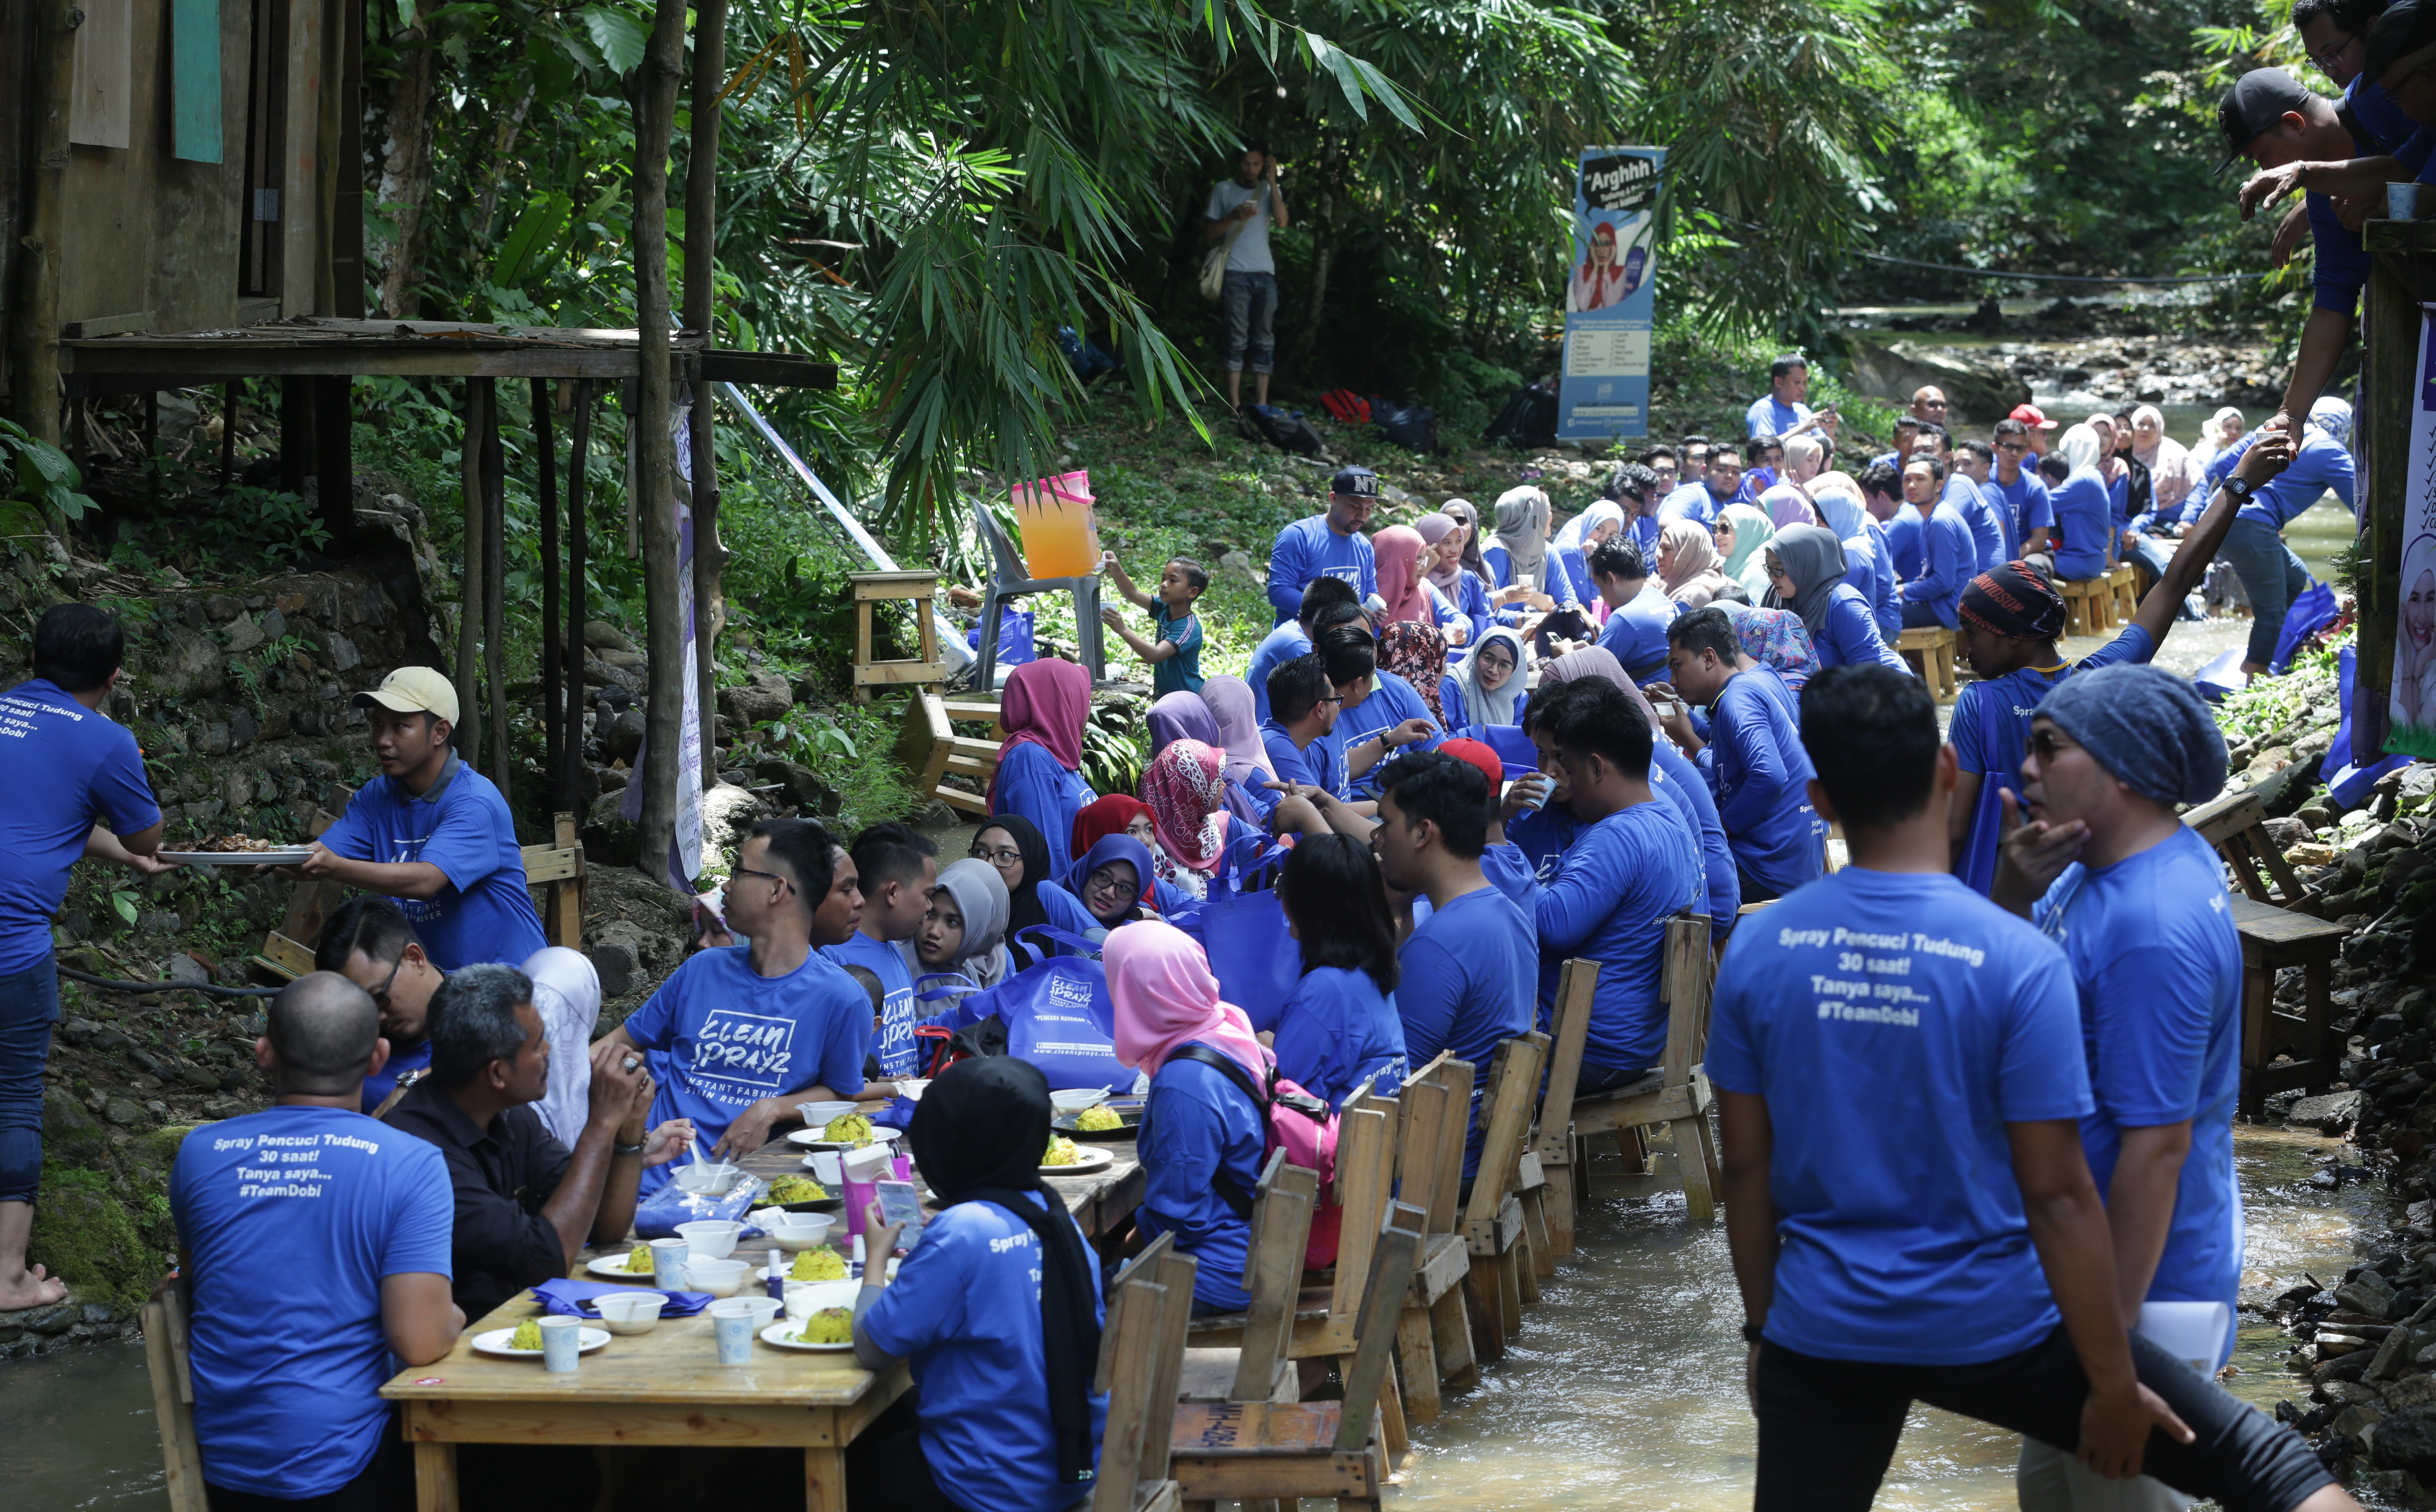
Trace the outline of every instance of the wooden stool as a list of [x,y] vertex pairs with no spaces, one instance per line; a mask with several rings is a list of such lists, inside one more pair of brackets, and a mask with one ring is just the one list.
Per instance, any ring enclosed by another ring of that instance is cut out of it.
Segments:
[[584,886],[584,852],[578,837],[575,814],[562,811],[554,816],[554,843],[522,848],[521,858],[529,889],[538,894],[536,905],[546,937],[551,945],[581,950],[583,947],[583,904]]
[[1896,649],[1914,668],[1939,703],[1952,703],[1957,695],[1956,632],[1938,626],[1904,628],[1900,633]]
[[[2264,806],[2254,791],[2224,794],[2184,814],[2184,823],[2206,840],[2234,871],[2248,897],[2258,903],[2274,903],[2289,909],[2298,903],[2306,894],[2284,855],[2266,830]],[[2281,896],[2271,896],[2261,865],[2281,891]]]
[[[2336,1076],[2343,1041],[2331,1031],[2331,966],[2348,931],[2341,926],[2233,895],[2227,898],[2240,940],[2243,963],[2240,1109],[2253,1118],[2262,1112],[2265,1096],[2299,1086],[2313,1094],[2327,1091]],[[2304,1012],[2297,1016],[2277,1011],[2272,1003],[2276,972],[2289,966],[2301,966],[2305,975]],[[2291,1051],[2293,1065],[2272,1065],[2279,1047]]]
[[2108,578],[2079,580],[2061,580],[2057,585],[2067,611],[2066,634],[2070,636],[2097,635],[2108,629],[2112,584]]
[[1662,989],[1668,1005],[1668,1033],[1661,1068],[1622,1087],[1575,1100],[1572,1112],[1573,1126],[1584,1135],[1611,1130],[1637,1142],[1642,1126],[1667,1122],[1673,1129],[1690,1221],[1700,1227],[1713,1224],[1722,1181],[1715,1138],[1708,1119],[1713,1095],[1700,1064],[1708,1025],[1714,965],[1708,919],[1679,914],[1668,922]]
[[[925,689],[909,700],[904,725],[894,752],[899,764],[914,775],[916,793],[926,798],[934,798],[966,813],[985,817],[990,811],[987,795],[995,773],[1000,748],[998,742],[956,736],[952,720],[999,719],[996,704],[952,701]],[[980,788],[979,793],[945,785],[944,778],[952,773],[972,779]]]
[[1522,1307],[1539,1303],[1538,1271],[1515,1183],[1536,1109],[1534,1097],[1551,1039],[1536,1032],[1505,1040],[1497,1047],[1479,1115],[1484,1130],[1482,1152],[1464,1213],[1463,1232],[1471,1260],[1466,1280],[1477,1360],[1502,1359],[1507,1339],[1520,1331]]
[[[853,697],[857,703],[869,703],[873,686],[945,685],[947,671],[939,649],[932,607],[937,575],[931,572],[895,571],[848,574],[853,587],[855,632],[852,664]],[[874,660],[874,605],[885,601],[911,601],[918,628],[920,655],[913,659]]]
[[2108,581],[2112,591],[2111,609],[2117,623],[2128,625],[2136,616],[2138,605],[2137,573],[2130,563],[2118,563],[2111,569]]

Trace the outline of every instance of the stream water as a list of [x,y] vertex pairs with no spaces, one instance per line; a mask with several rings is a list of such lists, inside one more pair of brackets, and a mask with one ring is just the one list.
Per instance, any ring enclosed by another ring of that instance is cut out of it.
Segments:
[[[1519,1512],[1610,1506],[1721,1512],[1749,1505],[1753,1429],[1741,1391],[1740,1312],[1721,1227],[1688,1229],[1670,1154],[1661,1153],[1657,1177],[1625,1177],[1611,1156],[1594,1162],[1592,1192],[1578,1228],[1579,1255],[1549,1283],[1506,1359],[1417,1439],[1417,1451],[1391,1504]],[[0,1364],[0,1479],[16,1505],[40,1508],[166,1509],[143,1349],[128,1346]],[[2375,1190],[2320,1190],[2308,1179],[2339,1144],[2306,1132],[2237,1128],[2236,1152],[2249,1217],[2246,1290],[2279,1291],[2307,1271],[2325,1281],[2350,1264],[2356,1225],[2375,1223]],[[1925,1409],[1911,1423],[1878,1504],[1897,1512],[2011,1507],[2014,1438]],[[2265,1409],[2297,1388],[2273,1351],[2289,1341],[2270,1327],[2244,1330],[2231,1389]]]

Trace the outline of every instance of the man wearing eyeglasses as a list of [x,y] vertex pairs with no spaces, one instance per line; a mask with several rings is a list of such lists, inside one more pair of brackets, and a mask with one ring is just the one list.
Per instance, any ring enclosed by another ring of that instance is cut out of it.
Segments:
[[[640,1053],[658,1086],[648,1126],[687,1118],[719,1158],[734,1158],[759,1149],[776,1123],[793,1120],[798,1102],[857,1099],[864,1085],[863,1068],[872,1041],[872,1002],[862,987],[816,947],[842,943],[854,930],[862,905],[853,863],[816,821],[777,818],[757,824],[739,848],[726,891],[727,922],[748,944],[699,950],[680,965],[647,1002],[592,1048],[594,1067]],[[644,1171],[641,1191],[647,1198],[669,1179],[670,1167]]]
[[2023,559],[2044,555],[2050,548],[2054,517],[2049,492],[2033,466],[2027,465],[2033,452],[2033,441],[2027,422],[2009,417],[1993,426],[1993,463],[1983,488],[2001,503],[2008,538],[2015,546],[2014,555]]

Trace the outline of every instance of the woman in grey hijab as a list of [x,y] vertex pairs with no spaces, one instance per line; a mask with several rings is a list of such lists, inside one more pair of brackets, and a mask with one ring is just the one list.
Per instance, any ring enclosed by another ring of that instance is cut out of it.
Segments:
[[958,973],[983,988],[994,986],[1009,973],[1009,960],[1003,942],[1011,907],[1006,888],[996,868],[984,861],[965,858],[940,871],[923,924],[912,940],[899,944],[914,975]]
[[1543,587],[1551,509],[1546,494],[1535,486],[1522,485],[1502,495],[1495,504],[1497,548],[1505,554],[1508,571],[1507,582],[1500,586],[1523,585],[1538,593]]
[[1822,667],[1874,661],[1909,673],[1910,669],[1901,656],[1885,645],[1866,599],[1845,581],[1847,566],[1843,547],[1832,530],[1817,525],[1792,525],[1780,530],[1765,547],[1772,585],[1764,607],[1791,611],[1801,620]]

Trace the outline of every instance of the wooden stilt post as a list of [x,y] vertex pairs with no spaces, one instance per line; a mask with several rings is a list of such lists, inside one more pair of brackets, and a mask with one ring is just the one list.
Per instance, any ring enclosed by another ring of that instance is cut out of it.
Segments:
[[240,417],[241,382],[232,381],[223,386],[223,434],[221,440],[219,463],[220,486],[224,491],[232,484],[234,474],[237,426]]
[[637,483],[635,493],[641,522],[650,678],[645,736],[650,754],[638,777],[643,784],[637,865],[649,877],[665,878],[674,840],[683,689],[680,658],[691,653],[678,617],[677,535],[672,507],[673,446],[669,424],[672,386],[667,253],[667,158],[681,72],[687,0],[656,0],[653,26],[639,73],[635,140],[634,252],[636,270],[637,374],[634,418]]
[[575,381],[566,503],[568,567],[566,617],[564,631],[553,621],[548,633],[562,636],[566,657],[569,721],[559,777],[569,809],[579,809],[585,711],[583,666],[586,652],[583,637],[586,593],[585,481],[595,387],[591,378]]
[[476,377],[466,379],[461,460],[463,530],[457,666],[454,673],[461,717],[454,739],[460,756],[479,769],[483,694],[479,665],[484,597],[482,573],[486,559],[483,544],[486,517],[482,463],[485,417],[495,380]]
[[[723,32],[727,0],[697,0],[691,84],[691,137],[687,186],[687,231],[682,320],[686,329],[700,335],[706,350],[715,340],[714,287],[717,220],[716,185],[722,114],[718,97],[723,82]],[[693,387],[691,470],[693,491],[695,645],[705,788],[715,781],[716,699],[713,673],[716,642],[725,619],[721,594],[724,554],[719,536],[720,490],[714,437],[715,384],[698,380]]]
[[563,739],[567,721],[561,698],[565,639],[557,632],[560,616],[560,575],[558,513],[551,386],[548,379],[531,379],[531,411],[538,467],[537,492],[543,602],[540,668],[544,729],[544,788],[552,811],[573,808],[573,793],[564,790]]
[[57,443],[61,438],[61,372],[59,367],[61,260],[66,177],[70,162],[70,120],[76,81],[75,36],[85,16],[77,0],[45,0],[34,9],[35,35],[29,77],[36,97],[26,113],[32,139],[19,302],[9,322],[12,349],[12,405],[17,421],[37,439]]
[[504,465],[496,380],[484,380],[493,386],[484,408],[486,423],[482,439],[485,529],[484,538],[483,609],[484,657],[488,699],[487,722],[490,739],[490,775],[504,796],[511,784],[511,743],[513,729],[505,689],[504,571]]

